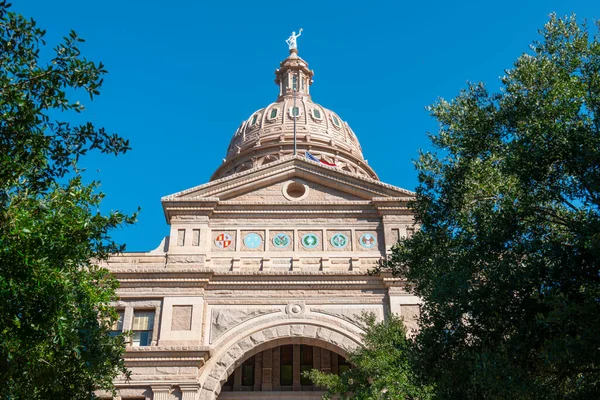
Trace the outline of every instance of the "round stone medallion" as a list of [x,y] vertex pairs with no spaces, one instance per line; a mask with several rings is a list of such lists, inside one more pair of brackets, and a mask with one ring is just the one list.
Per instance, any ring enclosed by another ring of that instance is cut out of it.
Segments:
[[274,236],[272,241],[274,246],[278,248],[284,248],[289,246],[291,242],[291,240],[290,236],[284,233],[281,233]]
[[302,236],[301,242],[303,246],[304,247],[308,249],[312,249],[318,246],[319,242],[319,239],[317,235],[313,233],[309,233]]
[[366,234],[361,235],[359,239],[359,243],[362,247],[367,248],[369,249],[374,247],[375,246],[377,242],[376,238],[373,234],[369,233],[364,233]]
[[339,233],[337,233],[331,237],[330,242],[335,248],[339,248],[340,249],[345,247],[348,243],[348,238],[345,234]]
[[244,238],[244,244],[247,248],[252,249],[256,249],[260,247],[262,242],[262,238],[258,234],[254,233],[248,233]]
[[285,310],[288,315],[297,316],[298,316],[304,313],[304,308],[305,308],[303,303],[291,303],[286,306],[286,310]]
[[224,249],[228,247],[232,244],[233,241],[232,236],[226,233],[221,233],[217,235],[215,239],[215,243],[216,247],[220,249]]

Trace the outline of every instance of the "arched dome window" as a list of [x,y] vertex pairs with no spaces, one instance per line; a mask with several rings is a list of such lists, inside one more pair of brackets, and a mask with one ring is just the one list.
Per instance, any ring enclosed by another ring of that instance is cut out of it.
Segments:
[[318,121],[321,121],[322,119],[322,115],[319,109],[315,108],[314,107],[311,111],[312,118]]
[[289,108],[289,114],[290,118],[297,118],[302,115],[302,110],[297,106],[293,106]]
[[339,120],[335,115],[331,114],[331,118],[334,125],[335,126],[338,128],[341,128],[341,124]]

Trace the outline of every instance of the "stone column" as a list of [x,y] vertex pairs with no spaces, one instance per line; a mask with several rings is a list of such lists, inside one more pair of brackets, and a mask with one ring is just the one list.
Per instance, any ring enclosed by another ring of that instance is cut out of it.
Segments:
[[330,373],[331,371],[331,364],[330,351],[326,349],[322,348],[321,351],[321,371],[325,373]]
[[261,391],[262,371],[262,359],[263,353],[259,353],[255,355],[254,377],[254,385],[253,390],[256,391]]
[[199,390],[200,386],[196,384],[190,384],[186,385],[181,385],[179,386],[182,394],[182,396],[181,400],[196,400]]
[[301,371],[301,358],[300,345],[295,344],[293,347],[293,378],[292,391],[301,391],[301,383],[300,379]]
[[273,358],[272,356],[273,364],[273,390],[278,392],[281,388],[280,381],[280,347],[276,347],[273,351]]
[[151,386],[152,391],[153,395],[153,400],[171,400],[170,391],[170,386]]
[[242,381],[242,374],[241,365],[236,368],[234,372],[234,376],[233,391],[241,391],[242,389],[242,385],[241,387]]
[[267,349],[262,354],[263,359],[262,368],[262,391],[273,391],[273,368],[272,370],[273,364],[273,353],[272,349]]

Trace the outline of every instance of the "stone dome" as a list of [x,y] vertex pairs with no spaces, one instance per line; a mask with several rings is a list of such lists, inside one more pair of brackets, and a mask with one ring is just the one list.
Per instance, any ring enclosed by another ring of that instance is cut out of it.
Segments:
[[[252,113],[248,119],[242,122],[231,140],[223,163],[212,176],[212,180],[266,164],[293,155],[295,149],[299,156],[304,156],[307,151],[316,158],[347,172],[378,179],[376,174],[368,165],[363,156],[361,147],[356,136],[348,124],[334,112],[312,101],[310,94],[310,88],[314,72],[308,69],[308,64],[298,56],[296,49],[290,49],[290,56],[280,63],[280,69],[275,71],[276,81],[280,89],[277,101]],[[297,138],[294,144],[294,134]]]

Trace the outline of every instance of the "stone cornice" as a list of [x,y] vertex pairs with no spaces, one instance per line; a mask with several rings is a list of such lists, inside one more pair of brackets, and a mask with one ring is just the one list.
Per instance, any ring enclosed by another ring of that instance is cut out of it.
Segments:
[[258,275],[215,275],[208,285],[208,290],[218,290],[222,288],[241,288],[249,290],[266,289],[272,290],[281,289],[307,289],[311,290],[326,289],[354,289],[358,287],[362,288],[381,289],[385,288],[383,280],[380,277],[367,275],[365,272],[353,274],[334,274],[326,275],[308,274],[306,273],[272,276]]
[[[170,288],[189,289],[199,289],[201,294],[206,290],[237,288],[253,290],[260,289],[310,289],[308,290],[339,288],[382,288],[394,285],[405,284],[396,278],[384,278],[380,276],[370,275],[365,270],[353,271],[228,271],[213,271],[206,268],[167,269],[145,268],[118,268],[108,268],[114,276],[119,280],[121,289],[142,288],[152,288],[154,294],[159,295]],[[122,297],[131,297],[142,292],[122,293]]]
[[209,346],[145,346],[143,347],[127,347],[124,356],[126,366],[194,366],[201,367],[210,356],[210,350]]

